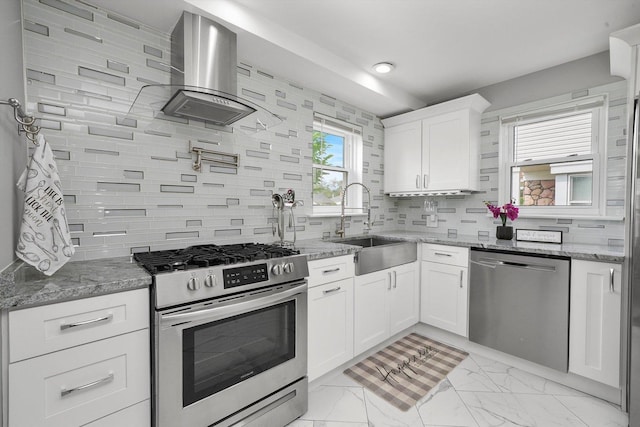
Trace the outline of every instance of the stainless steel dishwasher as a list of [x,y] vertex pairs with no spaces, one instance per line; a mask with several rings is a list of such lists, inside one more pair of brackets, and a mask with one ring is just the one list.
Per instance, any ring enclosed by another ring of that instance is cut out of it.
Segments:
[[570,259],[565,257],[548,256],[531,254],[525,256],[509,253],[471,248],[470,262],[469,340],[521,358],[565,372],[568,368]]

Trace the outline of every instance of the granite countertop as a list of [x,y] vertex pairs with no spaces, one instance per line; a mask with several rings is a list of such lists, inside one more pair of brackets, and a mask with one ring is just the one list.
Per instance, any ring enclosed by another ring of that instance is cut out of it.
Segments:
[[128,257],[118,257],[84,261],[73,261],[69,262],[51,276],[46,276],[31,266],[21,261],[16,261],[0,273],[0,308],[23,308],[31,306],[47,304],[73,299],[95,296],[108,293],[119,292],[147,287],[152,283],[152,277]]
[[313,239],[303,240],[295,242],[295,249],[299,250],[302,254],[306,254],[309,261],[319,259],[351,254],[352,254],[363,249],[359,246],[337,243],[329,240]]
[[622,263],[625,259],[623,246],[596,245],[569,243],[558,244],[521,241],[511,240],[500,240],[493,238],[480,239],[476,236],[468,235],[449,236],[444,234],[409,232],[400,231],[398,232],[385,232],[374,235],[419,242],[478,248],[542,254],[549,255],[567,256],[576,259],[606,262]]
[[[147,287],[152,283],[152,276],[128,257],[117,257],[83,261],[73,261],[66,264],[52,276],[48,277],[21,261],[16,261],[0,273],[0,309],[13,309],[53,303],[80,298]],[[398,231],[348,237],[352,238],[374,236],[382,238],[468,247],[565,256],[577,259],[620,263],[624,261],[624,249],[620,247],[573,244],[569,243],[555,244],[489,239],[479,239],[475,236],[450,236],[442,234]],[[361,251],[362,247],[340,243],[339,239],[333,240],[309,239],[296,242],[295,248],[312,260],[351,254]]]
[[[554,244],[550,243],[541,243],[511,240],[499,240],[494,238],[480,239],[476,236],[468,235],[451,236],[444,234],[412,232],[408,231],[391,231],[362,235],[349,236],[346,238],[376,237],[414,241],[420,243],[431,243],[476,248],[502,250],[516,252],[563,256],[584,260],[620,263],[624,261],[624,248],[616,246],[577,244],[573,243]],[[307,254],[309,260],[349,254],[362,250],[357,246],[339,243],[342,239],[332,239],[327,241],[317,240],[303,241],[296,243],[296,248]]]

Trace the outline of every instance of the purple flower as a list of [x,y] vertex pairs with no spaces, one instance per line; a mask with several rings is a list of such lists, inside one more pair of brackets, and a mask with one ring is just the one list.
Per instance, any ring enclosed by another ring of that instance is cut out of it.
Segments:
[[512,221],[518,218],[519,209],[514,205],[512,201],[502,206],[497,206],[485,201],[484,203],[492,214],[494,218],[500,217],[502,222],[503,226],[506,225],[507,218]]

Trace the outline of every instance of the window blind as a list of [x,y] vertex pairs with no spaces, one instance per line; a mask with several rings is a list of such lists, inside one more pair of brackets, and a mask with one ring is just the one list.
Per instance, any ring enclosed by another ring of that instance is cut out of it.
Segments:
[[314,113],[314,122],[320,125],[325,125],[348,132],[353,133],[357,135],[362,135],[362,127],[350,123],[342,120],[322,115],[318,113]]
[[514,161],[518,163],[522,162],[581,155],[587,155],[592,153],[592,127],[593,113],[589,111],[577,114],[519,125],[514,125]]

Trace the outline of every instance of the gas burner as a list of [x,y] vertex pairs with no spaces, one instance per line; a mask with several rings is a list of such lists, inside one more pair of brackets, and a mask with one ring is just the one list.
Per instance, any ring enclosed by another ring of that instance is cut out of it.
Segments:
[[168,272],[210,267],[221,265],[228,265],[290,256],[300,254],[297,250],[274,245],[253,243],[246,243],[242,244],[218,245],[209,244],[192,246],[183,249],[155,251],[151,252],[134,254],[134,259],[153,275]]

